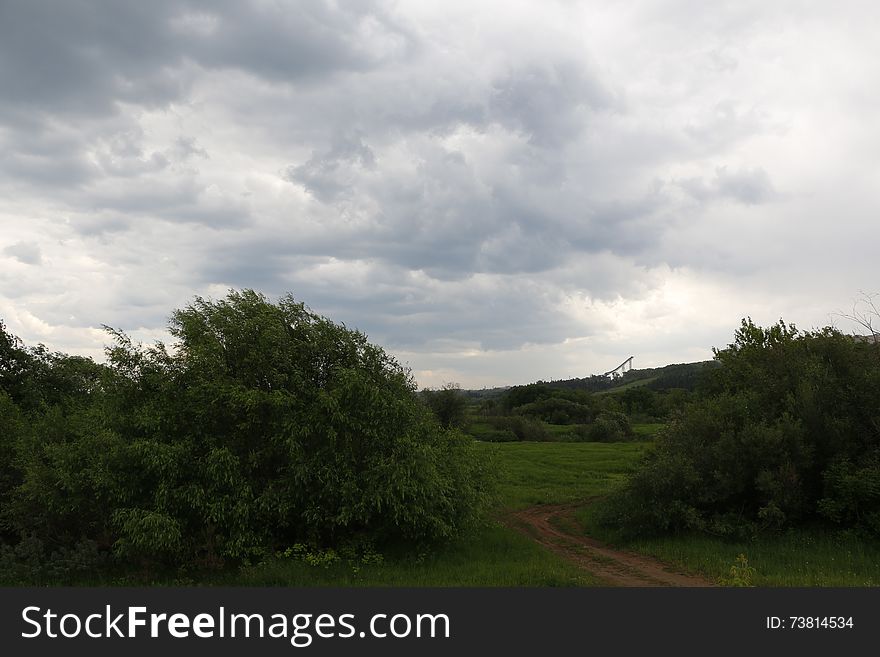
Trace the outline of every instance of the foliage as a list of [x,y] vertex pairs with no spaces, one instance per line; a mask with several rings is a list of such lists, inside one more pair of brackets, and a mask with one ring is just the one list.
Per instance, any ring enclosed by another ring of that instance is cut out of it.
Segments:
[[455,383],[447,383],[438,390],[424,390],[421,394],[426,403],[436,416],[440,424],[444,429],[465,427],[467,401],[459,385]]
[[590,403],[580,403],[555,395],[551,397],[547,397],[537,401],[524,404],[515,408],[514,412],[521,415],[528,416],[553,424],[573,424],[590,422],[596,415],[596,404],[592,401],[592,397],[588,398]]
[[544,423],[533,418],[520,416],[495,416],[487,419],[495,428],[504,430],[510,436],[510,440],[522,441],[539,442],[551,440],[552,436]]
[[782,322],[765,329],[745,319],[731,346],[715,353],[719,366],[699,398],[669,425],[639,473],[606,505],[604,522],[620,527],[634,535],[693,529],[726,536],[749,536],[761,531],[821,520],[877,534],[880,437],[880,370],[869,351],[874,345],[860,344],[832,329],[803,333]]
[[628,417],[624,413],[617,411],[601,411],[593,423],[585,427],[585,439],[591,442],[618,442],[635,439],[635,435]]
[[748,559],[744,553],[740,553],[730,568],[728,576],[720,579],[719,583],[724,586],[739,587],[749,587],[753,586],[753,579],[756,573],[756,569],[749,565]]
[[252,291],[233,292],[217,302],[200,298],[171,316],[170,330],[176,341],[174,348],[137,346],[123,333],[110,329],[115,341],[108,351],[108,365],[25,348],[7,336],[1,341],[0,416],[5,429],[0,446],[0,487],[3,535],[11,544],[25,536],[66,550],[88,540],[104,551],[134,563],[209,566],[271,554],[280,545],[303,543],[332,546],[351,537],[368,536],[379,542],[428,542],[450,538],[472,523],[491,499],[492,466],[467,437],[442,427],[419,399],[409,372],[362,334],[314,314],[288,296],[275,303]]

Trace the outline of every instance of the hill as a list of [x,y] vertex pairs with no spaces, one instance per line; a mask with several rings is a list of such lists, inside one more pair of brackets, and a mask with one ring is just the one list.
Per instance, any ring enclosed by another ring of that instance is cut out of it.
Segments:
[[[703,361],[701,362],[672,364],[657,368],[633,369],[619,376],[612,378],[602,375],[594,375],[587,377],[546,381],[540,380],[535,384],[552,388],[570,390],[580,390],[596,393],[606,393],[621,392],[632,387],[645,386],[656,391],[664,391],[672,389],[684,389],[690,391],[695,389],[703,373],[719,364],[715,361]],[[471,390],[465,391],[467,395],[476,398],[494,397],[502,395],[509,388],[496,388],[489,390]]]

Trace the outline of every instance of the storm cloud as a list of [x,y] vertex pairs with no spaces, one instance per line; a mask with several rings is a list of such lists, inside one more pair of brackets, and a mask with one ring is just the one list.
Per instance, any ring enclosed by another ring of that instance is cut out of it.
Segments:
[[711,357],[711,346],[726,344],[743,315],[768,323],[782,316],[803,326],[824,325],[864,289],[876,289],[876,248],[880,232],[876,194],[880,57],[870,26],[880,11],[869,1],[831,7],[804,2],[711,4],[688,1],[617,3],[600,1],[531,3],[467,2],[131,2],[8,0],[0,8],[0,318],[24,340],[101,358],[106,323],[144,340],[164,339],[167,316],[197,294],[218,296],[231,287],[253,287],[273,297],[289,291],[317,311],[362,330],[410,366],[420,384],[497,385],[602,372],[633,353],[638,367]]

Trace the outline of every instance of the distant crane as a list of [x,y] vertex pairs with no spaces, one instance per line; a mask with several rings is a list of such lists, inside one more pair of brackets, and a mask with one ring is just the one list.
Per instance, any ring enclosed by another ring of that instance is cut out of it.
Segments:
[[610,378],[615,379],[619,377],[624,373],[632,369],[632,363],[634,356],[630,356],[617,367],[607,372],[602,375]]

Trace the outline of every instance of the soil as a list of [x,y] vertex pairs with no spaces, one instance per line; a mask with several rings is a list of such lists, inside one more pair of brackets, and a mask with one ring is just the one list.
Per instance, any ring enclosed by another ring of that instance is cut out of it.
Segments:
[[684,587],[704,587],[713,586],[712,582],[702,577],[678,571],[674,567],[649,557],[616,549],[582,534],[574,517],[574,512],[584,504],[541,505],[509,513],[504,520],[511,527],[524,533],[540,544],[570,561],[591,574],[602,583],[610,586],[643,587],[673,586]]

